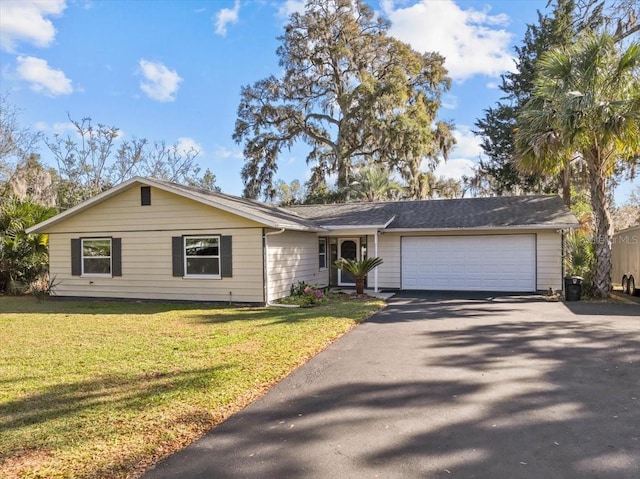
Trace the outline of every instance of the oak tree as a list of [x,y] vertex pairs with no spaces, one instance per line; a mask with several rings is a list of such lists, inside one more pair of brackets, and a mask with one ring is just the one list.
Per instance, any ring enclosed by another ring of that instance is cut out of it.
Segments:
[[419,53],[388,35],[389,22],[377,14],[361,0],[308,0],[303,13],[295,13],[291,16],[277,52],[282,75],[265,78],[242,88],[233,138],[244,145],[245,164],[242,173],[246,197],[272,196],[274,176],[281,151],[304,143],[309,150],[306,159],[311,168],[309,188],[325,187],[328,175],[336,175],[338,190],[350,184],[356,167],[373,163],[380,163],[411,181],[425,158],[433,163],[454,144],[450,124],[441,122],[437,128],[433,127],[441,103],[440,95],[451,86],[442,56],[436,53]]

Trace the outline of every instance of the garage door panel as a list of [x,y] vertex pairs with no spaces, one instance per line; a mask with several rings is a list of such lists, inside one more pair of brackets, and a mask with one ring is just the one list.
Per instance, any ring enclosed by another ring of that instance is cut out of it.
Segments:
[[535,267],[535,235],[484,235],[475,236],[403,237],[402,242],[402,288],[407,289],[444,290],[531,291],[535,291],[536,278]]
[[448,276],[452,278],[455,278],[464,277],[465,272],[467,269],[466,265],[462,264],[458,264],[456,265],[451,265],[451,266],[448,271],[442,271],[442,274],[446,274]]

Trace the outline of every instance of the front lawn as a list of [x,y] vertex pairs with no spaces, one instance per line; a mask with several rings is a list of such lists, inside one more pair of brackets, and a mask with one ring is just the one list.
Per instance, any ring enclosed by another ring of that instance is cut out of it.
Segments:
[[336,300],[312,309],[242,308],[205,305],[116,302],[36,301],[31,298],[0,297],[0,478],[72,478],[135,477],[152,463],[191,442],[213,426],[261,395],[272,385],[380,307],[382,303],[376,300]]

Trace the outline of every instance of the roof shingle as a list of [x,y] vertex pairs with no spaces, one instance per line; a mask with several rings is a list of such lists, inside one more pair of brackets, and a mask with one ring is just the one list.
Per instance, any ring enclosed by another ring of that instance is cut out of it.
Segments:
[[399,201],[393,202],[332,204],[328,205],[310,205],[294,206],[286,209],[325,227],[373,225],[383,225],[393,219],[386,229],[460,229],[502,227],[520,227],[535,226],[562,227],[577,226],[577,220],[559,197],[554,195],[534,195],[528,196],[493,197],[440,200]]
[[546,195],[410,201],[382,202],[368,202],[321,205],[303,205],[284,208],[256,201],[161,180],[135,177],[39,224],[27,229],[28,233],[45,232],[47,227],[87,209],[136,184],[155,186],[253,220],[268,227],[317,232],[341,228],[356,228],[400,230],[430,230],[535,227],[552,228],[578,227],[577,220],[558,196]]

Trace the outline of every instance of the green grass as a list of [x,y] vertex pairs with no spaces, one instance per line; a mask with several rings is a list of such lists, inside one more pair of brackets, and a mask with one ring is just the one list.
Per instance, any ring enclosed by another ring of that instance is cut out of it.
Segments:
[[261,395],[272,385],[380,307],[380,301],[336,300],[312,309],[236,308],[205,305],[119,302],[36,301],[32,298],[0,297],[0,478],[71,478],[136,477],[150,464],[188,444],[216,424]]

